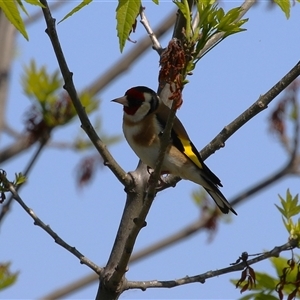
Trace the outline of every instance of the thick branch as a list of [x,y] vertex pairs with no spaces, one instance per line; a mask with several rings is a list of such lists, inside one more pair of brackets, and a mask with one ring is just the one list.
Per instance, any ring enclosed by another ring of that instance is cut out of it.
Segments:
[[[124,289],[125,280],[124,275],[127,270],[129,262],[138,233],[146,224],[146,218],[156,194],[156,187],[160,177],[162,165],[167,148],[169,144],[170,136],[176,111],[175,109],[172,109],[168,118],[166,126],[161,138],[161,142],[160,151],[154,171],[149,178],[147,168],[141,163],[139,163],[138,168],[132,174],[136,179],[133,191],[128,192],[128,196],[119,228],[111,254],[107,264],[101,277],[102,280],[100,284],[96,299],[113,299],[118,297],[118,296]],[[145,195],[144,194],[145,188],[149,182],[149,186]]]

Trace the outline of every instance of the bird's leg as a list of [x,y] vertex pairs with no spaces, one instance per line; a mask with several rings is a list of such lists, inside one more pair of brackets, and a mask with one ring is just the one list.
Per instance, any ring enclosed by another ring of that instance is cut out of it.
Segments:
[[[168,172],[162,171],[160,176],[160,180],[159,178],[156,188],[158,190],[162,188],[166,185],[166,183],[163,177],[166,174],[168,174]],[[148,166],[147,165],[147,170],[150,176],[154,171],[154,170]]]

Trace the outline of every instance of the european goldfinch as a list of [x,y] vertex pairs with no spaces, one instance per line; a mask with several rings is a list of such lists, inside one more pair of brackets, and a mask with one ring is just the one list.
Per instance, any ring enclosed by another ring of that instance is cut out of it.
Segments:
[[[159,135],[163,132],[170,110],[159,98],[157,94],[149,88],[144,86],[138,86],[127,90],[124,96],[113,100],[111,100],[123,105],[123,131],[126,139],[130,146],[136,154],[145,164],[154,169],[159,154],[160,146],[160,139]],[[230,211],[237,214],[226,199],[223,194],[219,191],[218,186],[222,187],[220,179],[206,166],[201,158],[199,153],[194,145],[191,141],[185,129],[179,119],[175,116],[173,127],[171,133],[171,141],[165,155],[161,171],[165,174],[171,174],[194,182],[204,187],[204,188],[213,199],[222,212],[226,214]]]

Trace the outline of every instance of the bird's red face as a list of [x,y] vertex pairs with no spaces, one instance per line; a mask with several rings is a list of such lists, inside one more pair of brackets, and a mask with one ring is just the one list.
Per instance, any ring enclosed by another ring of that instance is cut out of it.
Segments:
[[136,112],[141,106],[145,100],[144,94],[140,89],[134,88],[130,88],[132,89],[127,90],[125,94],[126,98],[127,98],[128,106],[123,105],[125,106],[123,108],[124,112],[130,115],[134,115]]
[[159,102],[157,94],[149,88],[142,86],[137,86],[127,90],[124,96],[113,100],[112,101],[119,103],[123,105],[123,110],[126,115],[135,117],[135,121],[142,119],[147,115],[155,110],[158,106]]

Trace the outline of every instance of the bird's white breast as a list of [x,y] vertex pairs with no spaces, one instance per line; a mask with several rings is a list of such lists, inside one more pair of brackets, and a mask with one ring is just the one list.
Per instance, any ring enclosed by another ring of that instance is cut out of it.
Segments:
[[[159,139],[158,134],[161,129],[156,126],[152,124],[152,126],[145,124],[140,123],[136,123],[132,126],[127,126],[125,121],[123,124],[123,129],[124,135],[128,143],[132,149],[141,160],[150,167],[154,168],[158,156],[159,150]],[[152,133],[151,135],[150,130]]]

